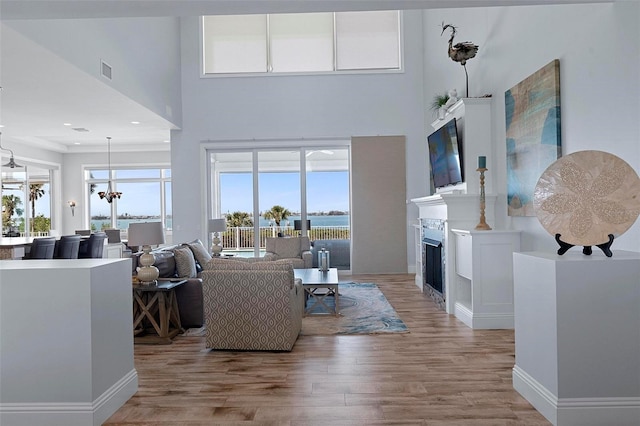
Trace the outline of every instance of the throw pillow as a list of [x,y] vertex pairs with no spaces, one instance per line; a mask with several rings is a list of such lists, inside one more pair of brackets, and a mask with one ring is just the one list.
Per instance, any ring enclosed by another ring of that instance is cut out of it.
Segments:
[[189,247],[178,247],[173,250],[174,254],[177,272],[179,277],[188,278],[192,278],[197,276],[196,266],[195,259],[191,250]]
[[206,249],[203,244],[199,239],[194,240],[185,244],[191,249],[196,260],[200,266],[204,266],[210,259],[211,261],[211,256]]

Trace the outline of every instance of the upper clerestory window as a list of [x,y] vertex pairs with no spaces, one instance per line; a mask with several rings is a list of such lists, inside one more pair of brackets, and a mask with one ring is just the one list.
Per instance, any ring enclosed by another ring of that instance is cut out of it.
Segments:
[[206,16],[202,17],[203,53],[203,75],[234,74],[320,73],[329,72],[386,70],[401,70],[400,11],[369,11],[362,12],[310,13],[254,15],[226,15]]

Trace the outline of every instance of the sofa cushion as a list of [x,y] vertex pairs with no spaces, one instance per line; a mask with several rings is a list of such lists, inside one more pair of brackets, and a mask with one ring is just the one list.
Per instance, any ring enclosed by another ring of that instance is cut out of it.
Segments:
[[212,259],[203,266],[203,270],[216,269],[220,264],[224,262],[249,263],[256,263],[263,262],[267,260],[263,257],[236,257],[230,258],[226,257],[212,257]]
[[277,238],[275,242],[276,246],[275,252],[279,258],[301,258],[300,238]]
[[195,259],[192,252],[190,248],[186,246],[182,247],[178,247],[173,249],[175,260],[177,275],[180,277],[192,278],[197,276],[197,271],[196,266]]
[[187,243],[186,244],[191,250],[197,263],[203,267],[210,259],[211,261],[211,256],[206,249],[200,239],[195,240]]
[[226,259],[222,259],[214,257],[207,263],[206,270],[285,270],[291,268],[291,261],[285,259],[271,262],[251,261],[251,259],[261,259],[259,258],[248,258]]

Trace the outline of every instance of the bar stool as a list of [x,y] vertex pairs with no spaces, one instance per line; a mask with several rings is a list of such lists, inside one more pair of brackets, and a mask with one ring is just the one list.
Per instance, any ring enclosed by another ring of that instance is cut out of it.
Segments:
[[54,237],[44,237],[42,238],[35,238],[31,244],[29,253],[22,259],[53,259],[56,241]]
[[81,235],[67,235],[65,236],[61,236],[59,240],[56,241],[55,245],[54,258],[59,259],[77,259],[78,257]]

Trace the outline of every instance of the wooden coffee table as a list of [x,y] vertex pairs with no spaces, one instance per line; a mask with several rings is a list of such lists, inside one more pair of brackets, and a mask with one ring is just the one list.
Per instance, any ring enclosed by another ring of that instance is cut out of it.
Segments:
[[[296,279],[301,279],[305,293],[305,306],[304,315],[309,315],[328,314],[339,315],[338,273],[336,268],[329,268],[328,272],[323,272],[316,268],[308,269],[294,269],[294,275]],[[325,302],[325,298],[329,296],[334,296],[335,304],[335,308],[328,306]],[[316,306],[322,307],[325,312],[312,312]],[[313,300],[312,305],[307,307],[307,299]]]
[[186,280],[172,281],[159,279],[156,285],[133,285],[134,313],[133,327],[135,339],[135,343],[172,344],[172,338],[184,331],[182,327],[175,292],[175,288],[187,282]]

